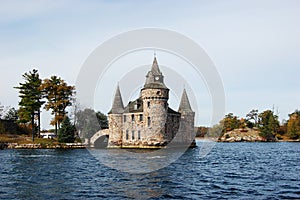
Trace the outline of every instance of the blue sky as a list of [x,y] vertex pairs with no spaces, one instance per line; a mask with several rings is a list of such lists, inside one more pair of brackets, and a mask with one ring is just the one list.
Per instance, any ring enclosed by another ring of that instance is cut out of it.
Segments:
[[[287,118],[289,113],[300,107],[300,83],[299,79],[300,69],[300,1],[295,0],[279,1],[274,0],[256,1],[235,1],[231,0],[223,1],[219,0],[211,1],[36,1],[0,1],[0,101],[2,105],[17,107],[18,101],[18,93],[13,87],[19,84],[22,74],[34,68],[39,69],[42,79],[56,74],[71,84],[75,84],[76,78],[83,63],[92,51],[103,42],[120,33],[135,29],[150,27],[172,30],[187,36],[203,47],[214,62],[222,78],[225,90],[226,100],[226,113],[231,112],[242,117],[252,109],[256,108],[262,111],[266,109],[278,108],[280,119]],[[209,125],[209,111],[204,110],[200,120],[202,125]],[[47,115],[44,113],[43,127],[47,127],[48,121]],[[107,112],[109,108],[104,108],[103,112]],[[108,94],[110,99],[113,94]],[[148,60],[152,61],[151,56]]]

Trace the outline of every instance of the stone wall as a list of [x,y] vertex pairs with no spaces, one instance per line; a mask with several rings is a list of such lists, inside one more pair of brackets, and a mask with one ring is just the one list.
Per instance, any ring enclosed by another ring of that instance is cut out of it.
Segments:
[[169,142],[170,141],[174,138],[178,131],[180,122],[180,114],[178,114],[168,113],[166,127],[166,138]]
[[108,146],[109,148],[120,147],[122,146],[123,125],[122,120],[123,122],[123,114],[110,114],[108,115],[109,127],[109,135]]
[[193,112],[182,112],[181,115],[180,121],[179,130],[177,134],[177,137],[175,142],[179,144],[190,144],[194,143],[195,134],[194,123],[194,119],[195,113]]

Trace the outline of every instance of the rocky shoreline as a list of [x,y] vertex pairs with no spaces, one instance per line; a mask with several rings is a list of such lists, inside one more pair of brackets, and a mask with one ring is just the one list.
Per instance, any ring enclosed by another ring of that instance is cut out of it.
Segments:
[[224,133],[218,140],[218,142],[300,142],[300,139],[295,140],[289,139],[277,139],[276,137],[272,140],[268,140],[260,135],[260,131],[256,128],[251,129],[249,128],[245,128],[243,129],[235,129],[231,131]]
[[267,142],[266,138],[260,136],[259,133],[260,133],[258,129],[255,129],[246,128],[242,129],[235,129],[231,131],[224,133],[223,136],[218,139],[219,142]]
[[47,144],[33,143],[26,144],[10,143],[0,143],[0,149],[82,149],[87,147],[84,144],[80,143],[68,143],[51,145]]

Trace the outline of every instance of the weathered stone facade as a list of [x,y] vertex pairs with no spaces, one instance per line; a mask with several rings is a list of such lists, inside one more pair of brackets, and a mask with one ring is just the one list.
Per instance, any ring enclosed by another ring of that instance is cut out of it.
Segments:
[[184,90],[178,112],[173,110],[168,106],[169,90],[164,83],[164,78],[158,66],[156,58],[154,58],[153,64],[151,69],[146,76],[146,81],[144,86],[141,90],[139,98],[131,102],[124,108],[119,87],[118,85],[112,107],[112,108],[108,115],[109,125],[109,133],[108,148],[158,148],[165,147],[178,134],[175,142],[178,144],[192,144],[194,140],[194,117],[195,113],[192,110],[185,90]]

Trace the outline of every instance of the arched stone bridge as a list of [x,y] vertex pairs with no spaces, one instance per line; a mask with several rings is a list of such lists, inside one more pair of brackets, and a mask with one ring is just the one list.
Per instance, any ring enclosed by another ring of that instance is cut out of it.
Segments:
[[100,148],[104,148],[107,147],[108,140],[109,134],[109,129],[104,129],[102,130],[101,130],[95,133],[90,139],[90,147]]

